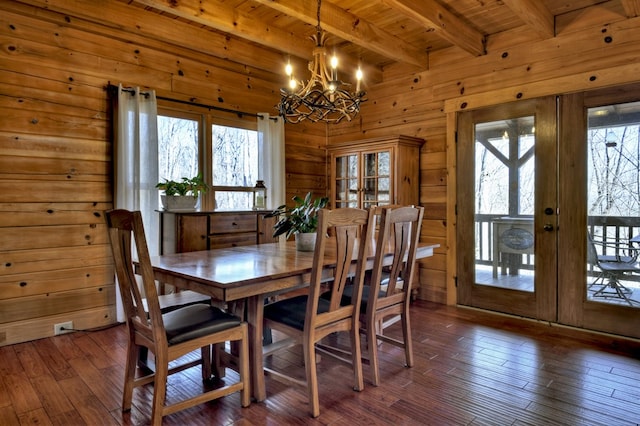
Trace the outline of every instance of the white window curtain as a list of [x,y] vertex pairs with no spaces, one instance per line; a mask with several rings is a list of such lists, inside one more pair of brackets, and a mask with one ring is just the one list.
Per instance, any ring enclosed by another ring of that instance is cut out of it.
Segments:
[[258,169],[262,171],[262,175],[259,179],[264,180],[267,191],[267,209],[274,209],[279,206],[285,204],[286,191],[285,170],[285,146],[284,123],[281,117],[272,117],[267,113],[258,113],[262,118],[257,118],[258,130],[259,158],[262,163]]
[[[159,219],[157,211],[159,205],[158,192],[155,186],[158,182],[157,104],[155,92],[143,90],[139,88],[125,88],[120,83],[114,107],[115,126],[114,157],[115,166],[114,189],[114,208],[118,208],[141,211],[150,255],[159,254]],[[118,286],[116,290],[117,320],[122,323],[125,319]]]

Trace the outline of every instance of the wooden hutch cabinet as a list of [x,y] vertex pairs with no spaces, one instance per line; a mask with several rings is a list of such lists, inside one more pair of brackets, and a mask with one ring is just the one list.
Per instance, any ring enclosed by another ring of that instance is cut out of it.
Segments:
[[272,236],[275,218],[263,218],[267,212],[246,211],[238,212],[178,212],[160,211],[160,253],[163,254],[195,251],[264,243],[276,241]]
[[425,140],[406,136],[394,136],[346,142],[329,146],[328,150],[330,157],[330,176],[331,200],[333,208],[348,207],[367,208],[372,206],[393,204],[410,205],[419,205],[419,171],[420,149]]

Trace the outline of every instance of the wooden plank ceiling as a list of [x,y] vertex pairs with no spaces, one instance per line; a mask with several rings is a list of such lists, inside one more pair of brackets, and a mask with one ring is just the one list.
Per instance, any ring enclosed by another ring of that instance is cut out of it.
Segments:
[[[616,2],[628,17],[636,17],[640,12],[640,0],[373,0],[323,0],[321,10],[321,27],[330,35],[326,45],[340,53],[342,64],[354,68],[358,62],[369,75],[379,75],[389,66],[400,64],[412,71],[429,70],[429,52],[453,47],[461,50],[463,55],[476,56],[484,55],[487,38],[502,32],[523,28],[541,39],[554,38],[556,18],[561,15],[576,11],[596,4]],[[304,65],[310,59],[314,44],[310,37],[315,31],[317,23],[317,2],[313,0],[121,0],[127,3],[144,8],[147,12],[160,14],[266,47]]]

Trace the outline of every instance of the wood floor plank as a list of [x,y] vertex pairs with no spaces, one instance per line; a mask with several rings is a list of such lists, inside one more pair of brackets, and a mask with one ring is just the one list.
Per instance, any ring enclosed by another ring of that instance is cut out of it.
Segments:
[[49,373],[47,366],[46,366],[32,342],[17,344],[14,348],[17,356],[22,366],[22,368],[28,377],[37,377]]
[[51,374],[56,380],[62,380],[62,379],[74,377],[76,374],[67,361],[67,360],[55,344],[52,339],[41,339],[36,341],[32,342],[35,349]]
[[13,407],[17,415],[37,409],[42,408],[42,406],[37,394],[24,370],[20,370],[13,373],[4,375],[2,378]]
[[42,404],[44,409],[49,416],[57,416],[66,412],[73,411],[74,407],[73,405],[66,396],[53,376],[49,374],[44,374],[40,376],[32,378],[31,382]]
[[15,425],[19,424],[19,419],[14,409],[9,405],[0,408],[0,424],[5,425]]
[[73,404],[81,420],[88,425],[117,425],[118,423],[110,414],[100,400],[83,381],[80,376],[60,381],[60,386],[65,395]]
[[92,394],[96,396],[102,404],[110,411],[120,406],[122,401],[122,392],[120,388],[122,380],[114,382],[105,377],[102,371],[94,366],[93,362],[88,362],[81,358],[76,358],[69,361],[70,364],[76,372],[78,376],[90,390]]
[[19,417],[19,422],[21,426],[33,425],[44,426],[53,425],[45,409],[41,408],[21,414]]

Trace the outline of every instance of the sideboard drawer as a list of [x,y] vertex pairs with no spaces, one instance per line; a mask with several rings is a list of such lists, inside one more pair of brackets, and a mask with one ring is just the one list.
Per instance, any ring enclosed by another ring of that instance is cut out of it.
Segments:
[[248,233],[238,233],[222,234],[214,235],[209,237],[209,248],[212,249],[234,247],[246,245],[252,245],[257,243],[257,234],[254,232],[250,232]]
[[235,213],[233,214],[210,214],[210,228],[209,230],[210,234],[235,233],[240,232],[257,232],[256,213]]

